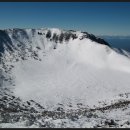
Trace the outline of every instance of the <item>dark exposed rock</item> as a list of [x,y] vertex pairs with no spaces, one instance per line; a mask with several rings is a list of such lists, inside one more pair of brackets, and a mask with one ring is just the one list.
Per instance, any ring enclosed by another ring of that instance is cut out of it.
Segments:
[[40,50],[41,50],[41,48],[37,46],[36,48]]
[[12,42],[9,36],[8,37],[8,33],[4,30],[0,30],[0,52],[0,56],[3,56],[1,54],[4,53],[5,50],[3,49],[5,49],[4,46],[4,45],[8,47],[7,48],[10,50],[8,51],[13,51],[11,46],[13,46]]
[[58,35],[55,33],[54,32],[52,39],[54,41],[57,43],[58,39]]
[[49,30],[46,35],[46,39],[47,37],[48,39],[51,38],[51,34],[52,35],[50,30]]
[[40,32],[38,32],[38,35],[42,35],[42,33]]
[[117,124],[115,122],[112,118],[111,120],[107,120],[105,121],[105,125],[107,125],[112,126]]
[[91,40],[96,42],[102,44],[106,45],[110,47],[109,43],[108,43],[104,40],[100,38],[98,38],[92,34],[90,34],[86,32],[81,32],[84,34],[82,38],[81,39],[81,40],[85,38],[87,38],[91,39]]
[[59,37],[59,42],[62,43],[64,39],[64,34],[62,32]]
[[58,106],[57,111],[63,111],[63,108],[59,107]]

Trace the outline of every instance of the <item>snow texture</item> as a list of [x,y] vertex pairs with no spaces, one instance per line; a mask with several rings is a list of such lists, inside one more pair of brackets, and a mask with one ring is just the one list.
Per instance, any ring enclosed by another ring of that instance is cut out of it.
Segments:
[[[0,83],[1,91],[5,88],[9,89],[15,97],[19,97],[22,102],[34,101],[42,106],[47,110],[53,111],[54,109],[58,107],[58,104],[62,104],[65,111],[69,110],[71,105],[71,110],[77,110],[79,106],[76,104],[82,104],[86,108],[93,109],[100,108],[111,105],[123,100],[124,101],[129,101],[130,85],[130,54],[124,50],[120,51],[117,49],[113,48],[107,43],[103,40],[95,37],[94,35],[79,31],[68,30],[69,31],[52,28],[53,29],[47,28],[49,29],[15,29],[1,30],[0,35],[1,42],[0,61],[1,62],[0,69]],[[129,114],[129,107],[127,107],[126,111],[123,111],[122,108],[116,111],[115,108],[110,111],[105,111],[105,114],[96,109],[96,117],[92,115],[90,119],[86,116],[82,116],[77,119],[58,119],[54,120],[50,118],[48,127],[109,127],[111,123],[114,126],[121,127],[121,122],[118,121],[118,125],[116,125],[116,120],[130,120],[126,113],[127,111]],[[27,126],[25,120],[20,122],[10,123],[3,122],[0,127],[40,127],[35,124]],[[101,124],[102,116],[106,119],[109,118],[106,124]],[[125,94],[128,96],[119,96]],[[129,122],[125,125],[127,125],[129,128]],[[43,120],[46,122],[46,119]]]

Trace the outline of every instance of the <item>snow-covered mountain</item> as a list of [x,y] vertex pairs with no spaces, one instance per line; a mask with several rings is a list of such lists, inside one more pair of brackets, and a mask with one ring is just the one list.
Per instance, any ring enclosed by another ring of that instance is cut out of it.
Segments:
[[[118,107],[121,114],[123,108],[129,105],[130,81],[130,54],[124,50],[119,50],[112,47],[104,40],[86,32],[70,30],[62,30],[54,28],[49,28],[47,29],[12,29],[0,30],[0,87],[1,91],[0,96],[2,124],[2,127],[14,127],[20,123],[21,127],[25,127],[22,123],[27,122],[26,127],[35,127],[101,127],[107,124],[102,124],[103,118],[108,118],[107,113],[112,120],[108,121],[107,125],[113,123],[113,127],[121,127],[119,121],[125,119],[127,114],[123,112],[122,116],[118,115],[118,117],[113,116],[113,111]],[[7,122],[6,115],[2,116],[5,112],[10,118]],[[88,112],[92,114],[91,119],[87,116]],[[120,119],[116,125],[114,120],[118,118]],[[44,123],[49,119],[51,120],[48,125]],[[105,116],[101,111],[106,110]],[[98,117],[92,116],[95,112]],[[61,115],[56,114],[59,110]],[[127,112],[129,112],[129,107],[127,107]],[[32,122],[32,115],[34,119]],[[48,113],[43,115],[44,112]],[[109,108],[113,110],[111,112]],[[80,114],[76,114],[80,111]],[[92,122],[94,120],[94,125]],[[66,123],[62,123],[66,121]]]

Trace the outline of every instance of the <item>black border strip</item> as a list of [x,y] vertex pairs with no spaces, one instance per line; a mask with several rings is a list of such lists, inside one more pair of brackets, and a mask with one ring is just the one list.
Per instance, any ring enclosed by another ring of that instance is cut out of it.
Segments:
[[130,2],[130,0],[0,0],[0,2]]

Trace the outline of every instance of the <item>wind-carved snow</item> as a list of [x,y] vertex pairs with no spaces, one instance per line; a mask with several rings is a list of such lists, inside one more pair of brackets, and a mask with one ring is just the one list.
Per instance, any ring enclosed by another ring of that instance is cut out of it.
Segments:
[[118,95],[120,93],[124,93],[129,91],[130,79],[129,81],[130,73],[130,60],[126,57],[117,53],[113,50],[107,46],[98,44],[93,42],[89,39],[84,39],[82,40],[77,39],[73,40],[70,40],[68,44],[57,44],[57,49],[50,49],[53,43],[44,40],[45,47],[47,51],[42,50],[46,52],[39,51],[39,57],[41,58],[41,62],[30,58],[27,60],[16,63],[14,68],[13,75],[16,76],[15,79],[16,86],[14,88],[14,93],[18,96],[25,100],[29,100],[32,99],[36,101],[45,106],[49,106],[50,108],[55,105],[59,103],[67,104],[69,101],[75,105],[79,102],[89,106],[98,105],[98,101],[112,100],[114,96]]
[[[74,32],[70,35],[73,37],[68,40],[64,40],[60,43],[56,38],[54,40],[54,34],[61,35],[61,33],[65,33],[66,31],[61,30],[53,28],[54,29],[38,29],[39,30],[25,29],[24,31],[18,30],[7,30],[9,36],[12,42],[13,46],[14,52],[10,53],[10,51],[5,50],[4,54],[6,63],[8,65],[14,65],[10,72],[11,77],[13,82],[11,85],[5,84],[9,86],[6,88],[11,88],[15,96],[21,99],[26,102],[32,100],[40,104],[49,110],[55,108],[59,104],[64,104],[64,107],[68,107],[70,103],[74,107],[72,109],[77,108],[77,104],[80,103],[87,107],[93,108],[98,107],[102,107],[101,102],[105,102],[110,105],[112,101],[115,102],[121,99],[126,99],[123,97],[119,96],[119,94],[130,93],[130,60],[129,55],[125,50],[124,53],[126,55],[121,54],[113,49],[113,48],[104,44],[100,44],[88,37],[83,38],[84,33],[78,32]],[[47,39],[46,36],[49,30],[51,31],[51,37],[49,33]],[[23,46],[20,49],[19,44]],[[22,57],[22,59],[19,58]]]

